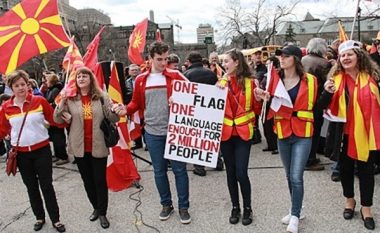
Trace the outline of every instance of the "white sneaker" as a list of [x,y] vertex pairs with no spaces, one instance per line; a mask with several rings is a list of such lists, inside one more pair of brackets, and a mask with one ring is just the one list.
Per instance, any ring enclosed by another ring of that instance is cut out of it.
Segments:
[[289,221],[289,225],[287,227],[287,232],[290,233],[298,233],[298,229],[299,219],[295,216],[291,216]]
[[[285,216],[281,219],[281,221],[284,225],[288,225],[291,217],[291,210],[289,210],[289,214]],[[303,209],[304,211],[304,206],[302,206],[300,214],[300,216],[299,220],[301,220],[305,218],[305,214],[302,212],[304,212]]]

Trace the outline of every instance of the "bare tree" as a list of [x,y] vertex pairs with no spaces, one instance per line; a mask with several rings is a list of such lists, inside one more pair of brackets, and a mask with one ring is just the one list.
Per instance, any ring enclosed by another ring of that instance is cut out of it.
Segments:
[[[292,13],[296,5],[302,0],[296,0],[284,1],[281,3],[277,1],[277,5],[273,3],[276,1],[264,0],[258,0],[251,3],[248,5],[254,7],[247,8],[243,7],[240,0],[226,0],[225,7],[219,9],[218,19],[218,23],[221,27],[221,31],[223,32],[224,43],[232,42],[238,38],[243,38],[243,42],[248,43],[248,47],[268,45],[271,39],[274,35],[281,21],[286,17],[293,14]],[[247,37],[252,37],[252,39],[247,41]]]

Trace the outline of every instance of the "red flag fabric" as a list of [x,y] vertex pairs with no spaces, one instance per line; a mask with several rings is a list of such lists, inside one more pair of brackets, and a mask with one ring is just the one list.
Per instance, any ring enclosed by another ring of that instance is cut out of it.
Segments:
[[[334,75],[334,79],[337,90],[334,94],[329,106],[325,112],[324,117],[335,122],[346,122],[346,128],[348,136],[348,156],[356,160],[367,161],[370,150],[380,150],[380,119],[376,119],[380,116],[379,88],[378,90],[377,84],[368,74],[361,72],[355,81],[355,85],[350,103],[353,111],[347,112],[347,107],[345,95],[346,79],[352,77],[342,74]],[[347,122],[347,118],[351,120]]]
[[106,91],[106,85],[104,79],[103,71],[102,66],[100,63],[97,63],[95,68],[95,72],[94,73],[99,85],[100,89],[103,89],[101,90]]
[[0,73],[8,74],[27,61],[34,56],[45,53],[49,51],[69,46],[70,44],[70,40],[64,30],[60,17],[58,13],[57,0],[30,0],[26,1],[23,1],[15,6],[3,15],[0,19]]
[[273,96],[270,107],[270,110],[267,117],[269,119],[273,117],[274,113],[278,114],[280,112],[282,115],[283,113],[282,117],[289,118],[291,115],[293,107],[293,105],[289,95],[286,89],[277,72],[273,66],[273,64],[270,64],[268,68],[269,72],[268,73],[267,79],[266,90],[271,94],[269,95]]
[[373,43],[370,48],[369,53],[370,54],[376,53],[378,50],[377,49],[377,45]]
[[[119,132],[120,138],[118,144],[114,147],[110,148],[110,156],[108,157],[106,174],[107,178],[107,182],[108,188],[112,191],[120,191],[125,189],[129,187],[136,181],[140,180],[140,177],[133,161],[129,147],[130,140],[126,121],[126,117],[121,117],[119,122],[117,124]],[[111,62],[111,75],[109,84],[108,93],[113,102],[117,103],[122,104],[122,97],[120,84],[115,62]]]
[[77,94],[77,90],[75,82],[75,74],[77,69],[84,66],[83,60],[79,50],[74,41],[74,37],[70,40],[70,45],[66,54],[63,61],[63,67],[68,75],[68,80],[66,80],[65,92],[68,97],[72,97],[76,95]]
[[156,41],[157,41],[161,42],[162,40],[161,36],[160,29],[157,29],[156,34]]
[[148,24],[148,20],[147,18],[142,21],[136,25],[129,39],[129,43],[128,56],[131,63],[135,64],[140,65],[144,63],[144,60],[141,54],[144,50],[146,42],[146,35]]
[[135,140],[140,137],[141,137],[141,126],[140,122],[141,122],[139,114],[139,112],[138,111],[133,114],[128,122],[129,122],[129,131],[131,140]]
[[96,66],[98,62],[98,49],[100,41],[100,36],[103,31],[104,31],[105,27],[106,26],[103,26],[96,35],[91,43],[87,46],[87,50],[85,55],[83,57],[83,62],[85,66],[89,68],[95,73],[96,73]]

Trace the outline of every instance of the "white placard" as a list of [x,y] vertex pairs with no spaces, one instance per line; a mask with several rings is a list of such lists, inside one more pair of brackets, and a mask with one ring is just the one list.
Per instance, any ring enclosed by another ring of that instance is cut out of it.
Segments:
[[179,81],[174,81],[172,96],[173,102],[170,107],[170,112],[167,137],[164,158],[189,163],[201,165],[216,168],[218,156],[220,149],[221,133],[222,131],[227,92],[227,88],[222,89],[215,86],[191,82]]

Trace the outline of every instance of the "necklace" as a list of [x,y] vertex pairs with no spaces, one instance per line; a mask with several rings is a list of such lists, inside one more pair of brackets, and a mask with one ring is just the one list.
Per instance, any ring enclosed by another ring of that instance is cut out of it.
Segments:
[[292,88],[297,85],[300,79],[298,76],[297,77],[289,78],[287,78],[283,79],[284,85],[286,90],[290,90]]

